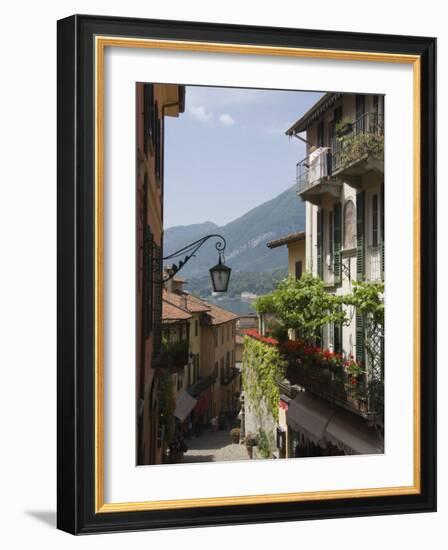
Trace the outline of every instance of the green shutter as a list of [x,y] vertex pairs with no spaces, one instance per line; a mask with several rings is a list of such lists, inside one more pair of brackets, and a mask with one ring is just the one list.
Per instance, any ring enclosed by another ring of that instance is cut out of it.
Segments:
[[323,333],[324,330],[322,325],[318,330],[318,333],[315,339],[315,343],[316,347],[321,348],[323,347],[324,336]]
[[335,322],[334,325],[334,352],[340,354],[342,353],[342,331],[343,327],[342,322]]
[[317,212],[317,275],[323,280],[323,212],[320,207]]
[[162,281],[163,277],[162,268],[162,253],[160,245],[159,247],[153,240],[153,284],[154,290],[152,311],[153,313],[153,352],[156,357],[160,353],[162,341],[162,300],[163,286]]
[[335,284],[341,283],[341,274],[342,268],[341,263],[342,259],[341,254],[341,235],[342,231],[341,208],[341,203],[336,203],[333,208],[333,236],[334,258],[334,280]]
[[381,272],[381,277],[384,281],[384,248],[385,236],[384,213],[384,181],[381,188],[381,196],[380,209],[381,207],[380,216],[380,223],[381,227],[380,238],[380,250]]
[[378,213],[378,194],[374,194],[372,197],[372,247],[378,247],[379,242]]
[[153,296],[154,292],[153,265],[153,236],[149,225],[146,224],[145,228],[143,249],[144,253],[144,272],[143,270],[144,282],[143,291],[144,315],[143,315],[145,326],[145,331],[146,337],[150,337],[153,326]]
[[356,204],[356,214],[357,222],[356,233],[357,253],[356,257],[357,277],[357,281],[363,281],[365,273],[365,191],[357,193]]
[[362,314],[356,313],[356,360],[359,362],[364,362],[364,354],[365,344],[364,346],[365,336],[364,317]]

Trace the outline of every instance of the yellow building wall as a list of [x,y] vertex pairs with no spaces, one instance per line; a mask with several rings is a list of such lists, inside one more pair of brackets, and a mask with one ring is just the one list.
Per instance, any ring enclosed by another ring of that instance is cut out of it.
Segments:
[[305,260],[305,239],[288,244],[288,275],[291,277],[295,277],[295,266],[297,261],[302,261],[302,272],[305,272],[306,267]]
[[234,391],[232,384],[224,385],[221,384],[221,365],[226,369],[227,363],[227,352],[229,355],[229,368],[235,367],[236,353],[235,345],[236,327],[236,321],[229,321],[229,322],[214,326],[202,326],[200,346],[201,352],[201,367],[200,376],[203,378],[212,374],[216,374],[215,383],[212,390],[213,396],[213,415],[217,415],[227,410],[229,391]]

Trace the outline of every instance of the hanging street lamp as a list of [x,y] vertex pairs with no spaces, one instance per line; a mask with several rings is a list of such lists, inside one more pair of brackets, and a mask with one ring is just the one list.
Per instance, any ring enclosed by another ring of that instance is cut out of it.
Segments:
[[213,288],[214,292],[227,292],[229,281],[230,279],[231,269],[223,263],[221,257],[221,252],[219,256],[218,264],[217,264],[209,270],[211,278]]
[[227,292],[231,272],[231,268],[225,265],[224,252],[226,245],[224,237],[218,234],[210,234],[194,242],[163,258],[164,261],[178,258],[184,255],[183,259],[179,260],[177,264],[173,263],[167,270],[167,276],[161,281],[164,283],[168,281],[176,275],[195,254],[203,244],[212,238],[216,238],[220,240],[214,245],[218,253],[218,263],[209,270],[213,289],[214,292]]

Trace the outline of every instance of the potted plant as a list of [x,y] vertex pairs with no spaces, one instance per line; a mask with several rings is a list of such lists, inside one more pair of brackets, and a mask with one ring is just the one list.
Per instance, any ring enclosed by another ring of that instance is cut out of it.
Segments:
[[345,118],[336,124],[336,134],[338,137],[342,137],[347,135],[348,134],[352,131],[353,125],[347,118]]
[[245,444],[248,455],[251,460],[253,457],[253,447],[257,445],[257,437],[254,435],[248,435],[245,440]]
[[232,443],[237,444],[239,443],[241,431],[240,428],[236,427],[232,429],[231,429],[229,433],[232,441]]

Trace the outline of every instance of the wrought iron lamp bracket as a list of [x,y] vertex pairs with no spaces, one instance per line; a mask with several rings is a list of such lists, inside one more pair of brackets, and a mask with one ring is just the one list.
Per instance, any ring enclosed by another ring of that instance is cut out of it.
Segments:
[[173,264],[168,270],[168,275],[162,279],[162,283],[165,283],[174,277],[196,253],[209,239],[214,238],[220,239],[215,243],[215,247],[218,252],[220,261],[224,263],[224,251],[226,247],[226,240],[222,235],[216,234],[210,234],[182,248],[163,258],[163,261],[177,258],[185,254],[184,258]]

